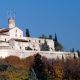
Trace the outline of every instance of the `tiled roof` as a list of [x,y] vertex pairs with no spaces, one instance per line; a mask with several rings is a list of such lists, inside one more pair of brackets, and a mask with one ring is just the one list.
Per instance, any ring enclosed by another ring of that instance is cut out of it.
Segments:
[[9,36],[9,35],[4,33],[0,33],[0,35],[4,35]]
[[1,33],[9,32],[10,29],[8,28],[6,29],[4,29],[0,30],[0,34]]
[[21,39],[12,39],[19,42],[29,42],[27,40]]

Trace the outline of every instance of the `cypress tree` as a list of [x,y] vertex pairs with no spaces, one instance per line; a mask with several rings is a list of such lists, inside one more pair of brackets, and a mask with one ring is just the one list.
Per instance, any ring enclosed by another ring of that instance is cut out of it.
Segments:
[[30,34],[29,29],[26,29],[26,37],[30,37]]
[[55,51],[63,51],[64,50],[62,44],[60,44],[57,38],[57,36],[55,32],[55,37],[54,41]]
[[55,41],[58,42],[56,32],[55,34]]
[[79,59],[80,57],[80,51],[78,49],[77,52]]
[[50,39],[52,39],[52,35],[50,33],[49,38]]
[[44,65],[41,59],[41,55],[37,54],[35,56],[33,68],[37,78],[39,79],[37,80],[47,80],[46,74],[44,69],[45,69]]

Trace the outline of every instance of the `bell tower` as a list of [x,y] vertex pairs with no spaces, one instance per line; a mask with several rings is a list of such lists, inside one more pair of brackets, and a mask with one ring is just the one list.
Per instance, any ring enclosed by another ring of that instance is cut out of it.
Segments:
[[10,29],[15,27],[15,13],[12,9],[10,12],[9,10],[8,17],[8,26]]
[[11,18],[9,18],[8,21],[8,26],[10,29],[15,27],[15,19]]

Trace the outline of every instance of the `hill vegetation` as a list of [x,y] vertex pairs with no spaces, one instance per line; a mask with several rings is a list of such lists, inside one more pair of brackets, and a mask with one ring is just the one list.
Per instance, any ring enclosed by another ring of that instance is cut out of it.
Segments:
[[18,58],[20,57],[12,56],[7,57],[4,59],[0,58],[0,80],[80,80],[80,59],[74,58],[69,58],[65,60],[64,59],[63,57],[61,61],[58,57],[56,60],[52,59],[48,59],[38,54],[37,54],[33,56],[30,56],[30,57],[23,59]]

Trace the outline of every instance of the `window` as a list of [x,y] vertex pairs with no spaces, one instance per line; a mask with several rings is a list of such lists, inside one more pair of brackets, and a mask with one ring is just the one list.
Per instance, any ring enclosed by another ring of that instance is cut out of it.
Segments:
[[41,42],[39,39],[39,44]]
[[21,39],[21,34],[20,37]]
[[21,50],[21,45],[20,48]]
[[6,42],[6,37],[5,40]]
[[16,32],[17,34],[17,29]]

